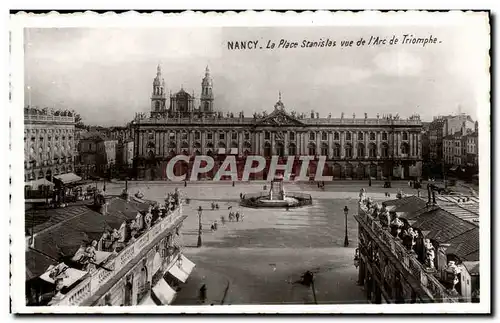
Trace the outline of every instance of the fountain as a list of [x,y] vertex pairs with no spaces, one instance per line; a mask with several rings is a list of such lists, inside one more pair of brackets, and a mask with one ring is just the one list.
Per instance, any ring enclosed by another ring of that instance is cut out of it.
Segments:
[[304,206],[313,204],[311,195],[302,193],[285,192],[282,178],[271,180],[270,190],[254,194],[250,193],[242,195],[240,202],[240,206],[259,208],[290,208]]

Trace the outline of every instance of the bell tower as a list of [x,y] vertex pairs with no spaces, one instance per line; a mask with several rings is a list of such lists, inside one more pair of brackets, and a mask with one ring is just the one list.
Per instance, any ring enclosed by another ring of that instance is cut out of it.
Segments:
[[157,74],[153,81],[153,90],[151,98],[151,117],[155,117],[160,116],[166,113],[166,99],[165,86],[165,82],[162,76],[161,66],[158,63],[157,70]]
[[213,94],[213,81],[211,77],[209,68],[207,65],[205,72],[205,76],[202,81],[202,90],[200,98],[200,111],[204,114],[213,114],[214,110],[213,109],[213,103],[214,99]]

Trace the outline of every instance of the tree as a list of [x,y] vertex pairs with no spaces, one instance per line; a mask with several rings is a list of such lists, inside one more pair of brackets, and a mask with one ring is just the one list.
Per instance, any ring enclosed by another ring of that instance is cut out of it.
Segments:
[[86,127],[82,121],[82,119],[80,115],[81,114],[76,114],[74,115],[75,117],[75,127],[81,129],[87,128]]

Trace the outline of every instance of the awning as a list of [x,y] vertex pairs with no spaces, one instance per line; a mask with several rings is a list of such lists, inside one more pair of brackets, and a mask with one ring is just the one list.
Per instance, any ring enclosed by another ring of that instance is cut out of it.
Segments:
[[155,296],[159,299],[163,306],[164,305],[168,305],[172,302],[174,298],[176,293],[168,284],[162,277],[158,282],[152,289],[153,292]]
[[226,153],[226,149],[224,148],[218,148],[218,154],[225,154]]
[[168,271],[171,274],[183,283],[185,283],[192,271],[195,266],[195,264],[188,259],[183,255],[181,255],[176,262]]
[[40,179],[27,182],[25,182],[25,186],[29,186],[34,190],[38,189],[40,185],[41,186],[43,185],[45,186],[54,187],[54,183],[51,182],[44,178]]
[[51,265],[45,273],[40,276],[41,279],[50,283],[55,284],[55,279],[59,278],[63,278],[63,284],[65,287],[69,287],[89,272],[83,271],[68,267],[68,266],[63,263],[61,263],[56,266]]
[[458,168],[458,166],[452,166],[454,167],[450,168],[450,171],[456,171]]
[[150,305],[155,306],[157,305],[153,300],[149,294],[148,296],[147,296],[141,301],[139,305]]
[[230,154],[235,155],[239,154],[238,153],[238,148],[231,148],[230,150]]
[[58,175],[54,176],[54,178],[60,181],[64,184],[67,184],[77,182],[82,180],[82,178],[73,173],[65,173],[67,174]]

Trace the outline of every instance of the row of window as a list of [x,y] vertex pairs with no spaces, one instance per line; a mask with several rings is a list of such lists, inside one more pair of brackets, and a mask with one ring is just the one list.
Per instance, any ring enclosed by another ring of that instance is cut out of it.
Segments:
[[[201,131],[194,131],[194,140],[201,140]],[[345,141],[351,141],[353,134],[350,132],[345,132]],[[271,140],[271,132],[265,130],[264,135],[264,140]],[[238,140],[238,132],[231,132],[230,134],[231,140]],[[316,132],[309,132],[309,140],[316,141]],[[321,132],[321,140],[325,141],[328,140],[328,132]],[[226,140],[226,133],[220,132],[218,135],[218,140]],[[375,132],[369,132],[369,140],[376,141],[376,136]],[[188,132],[181,132],[181,140],[188,140]],[[333,132],[333,140],[340,140],[340,132]],[[360,131],[357,135],[357,139],[360,141],[364,140],[364,133]],[[382,132],[382,140],[387,142],[388,138],[388,132]],[[176,136],[175,132],[169,132],[169,140],[175,140]],[[408,141],[408,133],[404,132],[402,134],[402,141]],[[207,132],[206,135],[208,140],[213,140],[213,132]],[[250,140],[250,132],[244,132],[244,140]],[[295,133],[290,131],[289,136],[289,140],[295,140]],[[154,140],[154,133],[150,132],[148,136],[149,140]]]
[[[45,138],[41,136],[40,135],[39,140],[40,142],[44,142],[45,140],[50,141],[52,141],[53,138],[50,136],[49,136],[46,138]],[[62,141],[66,141],[66,137],[70,142],[73,138],[72,136],[65,137],[67,136],[62,136],[61,139]],[[30,139],[32,143],[36,141],[36,137],[34,136],[33,135]],[[55,141],[59,141],[59,136],[55,136],[54,139]],[[24,137],[24,141],[26,144],[27,138],[27,137]]]
[[25,130],[25,135],[27,135],[31,132],[32,134],[43,133],[57,133],[55,134],[64,133],[73,133],[74,131],[74,129],[35,129],[29,128]]

